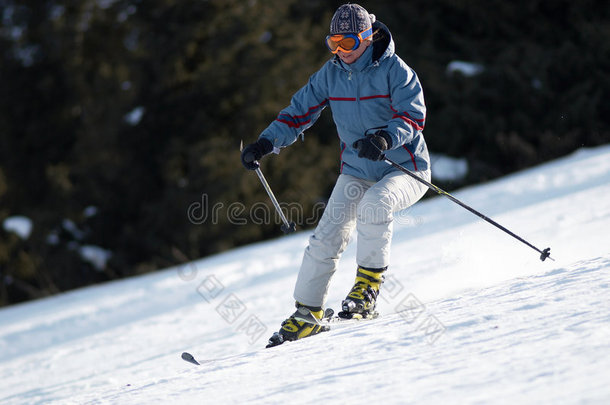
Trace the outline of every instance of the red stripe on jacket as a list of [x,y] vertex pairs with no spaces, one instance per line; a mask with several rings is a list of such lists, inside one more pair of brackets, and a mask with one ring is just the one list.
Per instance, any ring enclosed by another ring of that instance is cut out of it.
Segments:
[[[357,98],[353,97],[329,97],[329,100],[334,101],[357,101]],[[373,96],[368,96],[360,97],[360,101],[367,100],[381,98],[390,98],[390,95],[371,95]]]
[[319,104],[315,106],[309,107],[307,113],[301,115],[297,115],[293,116],[285,113],[284,114],[280,114],[276,120],[285,124],[289,126],[289,127],[298,128],[311,122],[311,118],[305,121],[297,123],[289,121],[284,119],[280,119],[280,117],[285,116],[290,117],[290,119],[295,120],[305,118],[311,115],[314,110],[317,110],[329,101],[326,99]]
[[406,146],[407,145],[402,145],[402,146],[409,154],[411,158],[414,168],[415,171],[419,171],[418,170],[414,155],[413,154]]
[[360,100],[366,100],[380,98],[390,98],[390,95],[371,95],[373,96],[369,96],[361,97]]
[[332,101],[355,101],[358,100],[354,97],[329,97],[328,99]]
[[[424,125],[425,119],[418,119],[411,117],[409,113],[405,111],[401,112],[399,112],[391,106],[390,107],[395,114],[392,118],[400,118],[417,130],[421,130],[420,131],[424,129]],[[416,122],[419,122],[423,125],[420,125]]]

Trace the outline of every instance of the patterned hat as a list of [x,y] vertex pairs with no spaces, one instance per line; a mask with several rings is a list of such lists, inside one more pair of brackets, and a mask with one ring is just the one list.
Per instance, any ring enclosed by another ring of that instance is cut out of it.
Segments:
[[330,35],[343,34],[356,34],[368,29],[371,28],[372,24],[375,20],[375,16],[373,14],[369,14],[364,8],[357,4],[352,4],[348,3],[343,5],[338,8],[332,18],[330,26]]

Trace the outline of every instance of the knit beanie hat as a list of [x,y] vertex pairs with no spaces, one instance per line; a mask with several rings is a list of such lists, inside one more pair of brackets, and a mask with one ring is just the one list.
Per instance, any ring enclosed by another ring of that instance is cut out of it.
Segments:
[[372,27],[372,24],[376,19],[374,14],[369,14],[361,5],[348,3],[343,5],[338,8],[332,18],[330,26],[330,35],[343,34],[357,34]]

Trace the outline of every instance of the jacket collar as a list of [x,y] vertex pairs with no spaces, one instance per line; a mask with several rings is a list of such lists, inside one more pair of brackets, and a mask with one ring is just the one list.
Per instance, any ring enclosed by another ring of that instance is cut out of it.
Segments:
[[373,32],[376,33],[374,37],[373,44],[373,50],[372,61],[373,63],[378,62],[388,57],[392,56],[395,52],[395,47],[393,39],[391,34],[387,26],[379,21],[375,21],[373,24]]

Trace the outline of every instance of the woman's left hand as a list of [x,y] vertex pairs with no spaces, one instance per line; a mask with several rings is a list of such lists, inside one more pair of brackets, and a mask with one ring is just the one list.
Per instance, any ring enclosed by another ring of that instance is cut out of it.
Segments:
[[358,155],[360,158],[364,158],[375,161],[379,161],[385,158],[384,152],[390,148],[391,139],[389,134],[387,132],[380,130],[374,134],[370,134],[363,138],[356,141],[352,146],[358,151]]

